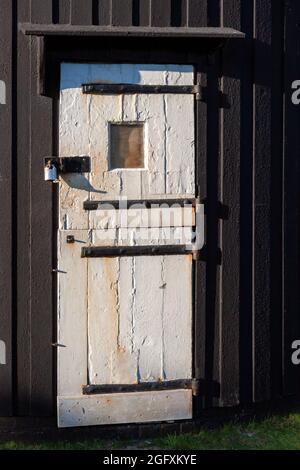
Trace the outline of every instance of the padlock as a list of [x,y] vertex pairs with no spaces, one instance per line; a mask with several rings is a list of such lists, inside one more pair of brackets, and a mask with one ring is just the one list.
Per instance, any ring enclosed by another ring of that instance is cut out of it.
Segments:
[[44,177],[45,181],[55,182],[58,178],[58,172],[57,167],[50,159],[46,164],[44,170]]

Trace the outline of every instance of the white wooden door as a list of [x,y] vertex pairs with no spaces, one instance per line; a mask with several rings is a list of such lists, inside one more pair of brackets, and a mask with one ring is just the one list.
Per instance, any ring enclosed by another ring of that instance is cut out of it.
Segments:
[[[84,155],[91,157],[91,172],[84,174],[64,174],[59,178],[58,283],[58,421],[60,427],[188,419],[192,417],[192,392],[188,384],[192,376],[192,254],[175,251],[180,247],[190,244],[194,222],[194,209],[190,207],[171,207],[158,205],[154,209],[124,206],[126,201],[175,200],[179,201],[195,198],[194,151],[194,95],[179,92],[194,83],[193,66],[166,65],[99,64],[62,64],[61,71],[59,157]],[[178,92],[134,93],[83,93],[82,83],[178,86]],[[141,253],[127,251],[127,247],[168,247],[172,252]],[[99,255],[83,257],[84,249],[100,249]],[[109,247],[113,249],[124,248],[124,252],[112,251],[107,257],[101,249]],[[88,210],[87,205],[94,202],[98,210]],[[73,236],[75,243],[68,243],[68,236]],[[110,204],[102,207],[98,202]]]

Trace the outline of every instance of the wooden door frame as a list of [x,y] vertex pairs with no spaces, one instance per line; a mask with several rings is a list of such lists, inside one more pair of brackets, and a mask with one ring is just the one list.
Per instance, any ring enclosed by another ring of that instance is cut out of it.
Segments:
[[[195,81],[205,85],[208,56],[202,51],[198,52],[194,42],[190,40],[142,38],[138,40],[138,45],[133,38],[113,38],[104,40],[92,38],[64,38],[63,43],[65,47],[61,48],[61,38],[54,37],[45,39],[35,38],[43,55],[45,61],[40,62],[44,69],[40,73],[39,78],[43,78],[43,85],[39,79],[37,91],[52,99],[52,119],[51,126],[53,130],[52,140],[53,156],[58,155],[59,96],[60,88],[60,66],[62,62],[129,63],[145,63],[194,65]],[[193,285],[192,342],[193,346],[192,355],[192,366],[193,378],[197,379],[202,386],[199,391],[199,396],[193,397],[193,416],[198,417],[202,407],[202,396],[207,393],[207,385],[203,379],[205,375],[205,339],[206,309],[205,305],[206,275],[205,248],[203,249],[198,260],[193,263]],[[195,100],[195,179],[196,195],[203,204],[206,199],[206,128],[207,106],[205,100]],[[55,346],[57,342],[57,277],[54,273],[52,285],[52,309],[53,341],[54,349],[52,369],[53,395],[54,412],[56,413],[57,381],[57,356]],[[52,245],[51,250],[53,262],[52,268],[55,274],[57,257],[58,201],[58,189],[54,186],[53,191],[48,193],[53,207],[49,222],[52,226]],[[43,164],[44,155],[40,155],[40,164]],[[40,201],[40,211],[45,202]],[[50,311],[43,313],[48,317]],[[40,168],[35,170],[40,174]]]

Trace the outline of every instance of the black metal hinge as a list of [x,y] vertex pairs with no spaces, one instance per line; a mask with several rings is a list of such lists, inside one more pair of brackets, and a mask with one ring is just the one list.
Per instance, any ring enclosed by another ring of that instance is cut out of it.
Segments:
[[121,83],[117,84],[111,83],[92,83],[88,84],[82,84],[82,90],[84,94],[120,94],[124,93],[131,94],[193,94],[197,92],[196,87],[198,85],[151,85],[131,84]]
[[181,380],[173,380],[157,382],[145,382],[134,384],[114,384],[94,385],[92,384],[84,386],[82,390],[84,395],[96,394],[119,393],[141,392],[152,391],[174,390],[179,389],[186,389],[192,390],[192,394],[196,396],[200,395],[200,381],[197,379],[185,379]]
[[151,199],[129,200],[88,200],[84,201],[83,206],[84,210],[91,211],[99,210],[128,209],[132,207],[135,209],[151,209],[160,208],[164,209],[166,208],[181,207],[194,208],[196,204],[196,198],[187,198],[185,199]]
[[82,92],[85,94],[194,94],[197,100],[202,100],[202,88],[199,84],[193,85],[151,85],[129,84],[122,84],[100,83],[91,83],[87,84],[82,84]]
[[157,256],[178,255],[187,255],[192,254],[193,256],[197,253],[190,249],[185,245],[177,245],[147,246],[141,245],[143,246],[112,246],[108,247],[96,246],[89,246],[81,248],[81,257],[83,258],[116,257],[120,257],[124,256],[128,257],[133,256],[152,256],[159,255]]

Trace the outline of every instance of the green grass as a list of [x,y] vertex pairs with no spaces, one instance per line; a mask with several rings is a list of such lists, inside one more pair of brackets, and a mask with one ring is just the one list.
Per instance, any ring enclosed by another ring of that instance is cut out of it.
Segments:
[[210,431],[203,430],[196,434],[192,435],[170,436],[161,440],[161,445],[168,449],[187,450],[300,450],[300,414],[292,414],[287,417],[274,417],[258,422],[254,421],[248,424],[228,424],[219,429]]
[[54,442],[56,441],[50,442],[28,443],[23,442],[11,441],[0,443],[0,450],[97,450],[106,449],[107,445],[101,441],[95,440],[84,440],[80,442]]
[[170,435],[160,438],[135,441],[124,441],[112,440],[108,441],[92,440],[84,440],[80,442],[40,442],[28,444],[14,441],[8,442],[0,442],[0,449],[15,450],[88,450],[111,449],[155,449],[188,450],[243,450],[300,450],[300,413],[292,413],[286,416],[275,416],[259,421],[253,421],[247,424],[235,423],[227,424],[217,429],[211,430],[204,429],[199,432],[194,434]]

